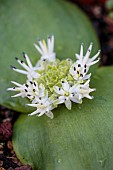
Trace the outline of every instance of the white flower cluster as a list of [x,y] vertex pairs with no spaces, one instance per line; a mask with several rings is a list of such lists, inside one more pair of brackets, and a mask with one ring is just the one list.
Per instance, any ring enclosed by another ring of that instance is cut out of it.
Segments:
[[34,45],[41,55],[40,59],[35,66],[32,65],[29,58],[24,52],[23,55],[26,61],[26,64],[22,61],[17,58],[16,59],[18,63],[22,66],[24,70],[17,69],[16,67],[12,66],[11,66],[13,70],[19,73],[26,75],[26,80],[25,84],[20,84],[14,81],[10,82],[15,85],[13,88],[8,88],[7,90],[11,91],[15,91],[19,92],[15,95],[10,97],[18,97],[20,96],[24,98],[25,97],[29,99],[31,103],[26,105],[36,107],[36,110],[30,114],[28,115],[34,115],[41,116],[45,114],[52,119],[53,115],[52,110],[58,106],[60,104],[64,103],[66,107],[70,110],[72,106],[72,102],[78,103],[82,104],[82,99],[85,98],[92,99],[93,97],[89,95],[90,92],[95,91],[95,89],[91,89],[89,86],[91,74],[88,73],[90,67],[99,61],[99,58],[97,59],[100,53],[100,51],[95,55],[91,58],[90,59],[90,55],[92,48],[92,42],[90,45],[87,51],[85,56],[84,57],[83,50],[83,44],[81,45],[80,54],[76,54],[76,59],[77,59],[74,63],[71,59],[67,59],[62,61],[56,59],[56,55],[54,51],[54,37],[53,35],[47,39],[47,44],[44,40],[40,41],[39,39],[39,45],[35,44]]

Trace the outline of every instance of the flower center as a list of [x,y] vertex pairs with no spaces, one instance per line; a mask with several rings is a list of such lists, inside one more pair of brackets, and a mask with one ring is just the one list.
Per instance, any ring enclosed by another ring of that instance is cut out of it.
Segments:
[[67,78],[68,73],[70,68],[71,62],[67,60],[58,61],[60,60],[58,60],[56,64],[49,64],[44,72],[43,72],[38,81],[40,81],[40,83],[44,84],[44,85],[48,91],[49,92],[49,96],[53,93],[54,89],[53,91],[53,86],[57,86],[61,87],[62,85],[62,80]]

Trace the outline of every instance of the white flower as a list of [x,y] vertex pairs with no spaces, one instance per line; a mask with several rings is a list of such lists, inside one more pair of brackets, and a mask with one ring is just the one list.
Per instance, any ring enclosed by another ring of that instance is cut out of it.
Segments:
[[54,51],[54,36],[53,35],[50,37],[48,37],[47,41],[47,45],[46,43],[43,39],[42,42],[40,39],[39,41],[39,45],[35,44],[34,44],[36,48],[39,52],[41,55],[41,61],[44,60],[46,60],[50,62],[54,62],[56,58],[56,55]]
[[87,71],[88,70],[90,66],[96,64],[99,60],[100,59],[99,57],[96,61],[95,59],[99,56],[100,52],[100,50],[98,51],[96,55],[95,55],[91,58],[89,58],[90,56],[93,44],[94,43],[90,43],[90,45],[87,51],[85,56],[83,56],[83,44],[81,44],[80,54],[76,54],[77,61],[75,62],[77,63],[84,67],[86,67]]
[[37,103],[31,104],[27,104],[28,106],[35,107],[38,109],[30,114],[29,115],[29,116],[36,115],[39,117],[43,115],[44,114],[45,114],[52,119],[53,119],[53,113],[51,111],[53,108],[52,103],[48,97],[48,96],[47,92],[46,95],[42,97],[37,98]]
[[19,91],[19,93],[13,96],[10,97],[17,97],[21,96],[22,97],[26,97],[25,88],[25,84],[22,85],[16,82],[12,81],[10,82],[18,87],[9,88],[6,90],[11,91]]
[[26,96],[33,101],[32,102],[32,103],[36,103],[39,98],[44,96],[45,94],[45,88],[43,84],[37,85],[39,84],[35,81],[27,81],[26,85],[25,83],[26,89],[25,88],[26,94]]
[[80,100],[85,97],[85,98],[92,99],[93,99],[93,96],[90,96],[89,93],[94,91],[97,89],[93,89],[89,88],[89,84],[90,80],[88,80],[83,84],[81,84],[75,87],[77,88],[75,90],[78,95],[79,100]]
[[26,70],[22,70],[15,68],[17,67],[11,66],[13,70],[17,72],[22,74],[27,75],[28,80],[32,80],[33,78],[36,79],[40,77],[40,74],[35,70],[39,70],[35,67],[33,67],[30,61],[28,56],[26,55],[28,54],[22,53],[24,54],[24,58],[25,58],[28,65],[27,65],[22,61],[20,60],[16,57],[17,62]]
[[97,60],[97,58],[100,53],[100,51],[95,55],[91,58],[90,59],[90,55],[92,48],[92,42],[90,45],[87,51],[85,57],[83,54],[83,44],[81,45],[80,54],[76,54],[76,56],[77,60],[73,63],[73,62],[69,57],[65,60],[61,61],[56,59],[56,55],[54,51],[54,37],[53,35],[47,39],[47,44],[44,40],[40,41],[39,39],[39,45],[34,44],[36,48],[39,52],[41,54],[41,58],[37,62],[34,68],[27,54],[23,53],[25,60],[26,58],[26,63],[25,63],[17,58],[16,59],[19,64],[25,69],[23,70],[15,68],[17,67],[12,66],[13,70],[22,74],[26,75],[26,79],[25,84],[20,84],[14,81],[10,82],[16,86],[16,87],[6,89],[9,91],[17,91],[18,93],[10,97],[18,97],[20,96],[24,98],[25,96],[28,100],[29,98],[30,103],[26,105],[33,107],[36,107],[36,110],[29,114],[30,116],[35,115],[39,117],[45,114],[52,119],[53,119],[53,115],[52,110],[57,107],[59,103],[60,104],[64,103],[66,107],[67,107],[70,111],[72,106],[72,102],[81,104],[84,97],[85,98],[92,99],[93,97],[94,96],[90,96],[90,92],[96,91],[94,90],[96,89],[91,89],[89,86],[91,74],[88,73],[90,66],[91,66],[99,61],[99,57]]
[[70,111],[71,107],[71,101],[75,102],[76,103],[82,103],[82,100],[79,100],[77,94],[76,96],[75,91],[76,85],[75,85],[71,87],[69,83],[66,81],[64,82],[62,82],[62,88],[57,86],[54,86],[54,90],[58,95],[56,102],[58,104],[65,103],[65,105]]
[[75,62],[76,63],[72,64],[72,66],[70,68],[69,72],[77,82],[78,83],[83,83],[83,81],[90,78],[91,74],[92,73],[88,74],[87,75],[88,69],[87,70],[86,65],[84,65],[84,66]]

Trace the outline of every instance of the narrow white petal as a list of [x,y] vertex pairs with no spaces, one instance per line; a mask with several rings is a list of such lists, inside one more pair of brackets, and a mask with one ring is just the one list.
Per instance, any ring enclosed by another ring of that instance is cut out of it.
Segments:
[[60,87],[56,86],[54,86],[54,91],[58,94],[64,94],[64,92]]
[[48,112],[45,113],[45,114],[52,119],[54,118],[54,116],[52,112],[50,111]]
[[14,81],[11,81],[11,83],[19,87],[23,86],[22,85]]
[[37,104],[25,104],[32,107],[37,107]]
[[37,44],[34,44],[35,48],[38,50],[41,55],[43,55],[43,51],[41,50]]
[[83,60],[83,64],[86,64],[88,60],[91,53],[92,48],[93,44],[94,43],[90,43],[90,45]]
[[46,55],[47,54],[47,50],[45,46],[45,41],[43,40],[38,42],[40,43],[39,44],[43,52],[43,56],[45,54]]
[[90,57],[90,62],[94,61],[99,55],[101,51],[99,49],[98,53],[91,58]]
[[15,89],[13,88],[7,88],[7,91],[15,91]]
[[80,100],[75,96],[71,98],[71,102],[72,101],[76,103],[82,103],[82,102],[81,98]]
[[33,112],[27,115],[30,116],[35,115],[39,113],[39,110],[37,110]]
[[81,44],[80,55],[79,57],[81,57],[78,59],[82,60],[83,56],[83,44]]
[[19,93],[13,96],[11,96],[12,98],[15,97],[23,96],[23,92],[21,93]]
[[83,79],[84,80],[89,79],[91,77],[91,73],[89,74],[84,76]]
[[67,92],[69,91],[69,87],[70,87],[68,82],[67,81],[63,83],[62,84],[63,90]]
[[65,105],[70,111],[71,109],[71,101],[69,99],[65,101]]
[[13,67],[13,70],[19,73],[27,75],[28,73],[29,72],[22,70],[18,69],[14,69]]
[[88,95],[90,94],[87,94],[83,96],[89,99],[93,99],[95,97]]
[[24,58],[25,56],[26,60],[28,65],[31,69],[33,67],[31,62],[27,54],[25,54]]
[[44,113],[45,115],[45,109],[44,111],[42,110],[40,114],[36,115],[39,117],[43,115]]
[[75,54],[77,59],[79,60],[80,59],[80,55],[76,53],[77,54]]
[[21,62],[18,58],[17,61],[22,67],[28,71],[29,71],[29,67],[22,61]]
[[97,60],[87,64],[87,66],[90,66],[96,64],[100,59],[100,58]]
[[60,96],[57,101],[57,104],[61,104],[64,103],[65,99],[65,97],[64,96]]
[[49,53],[51,53],[52,52],[51,41],[49,36],[47,40],[48,48]]

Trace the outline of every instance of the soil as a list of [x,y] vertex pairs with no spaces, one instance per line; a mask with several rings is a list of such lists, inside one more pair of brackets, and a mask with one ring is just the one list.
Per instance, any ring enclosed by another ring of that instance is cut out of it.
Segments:
[[[79,3],[82,1],[72,0],[70,2],[77,3],[80,8],[88,15],[98,35],[100,42],[102,52],[101,53],[101,57],[100,66],[102,66],[113,65],[113,19],[112,19],[108,16],[109,12],[109,10],[105,7],[104,3],[99,4],[95,3],[93,3],[97,1],[92,0],[93,4],[92,3],[88,3],[84,4],[85,3]],[[22,165],[22,164],[17,157],[13,149],[12,140],[13,127],[14,123],[18,116],[17,117],[18,114],[17,113],[2,106],[0,106],[0,170],[29,170],[33,169],[29,166],[31,165]],[[90,2],[90,0],[86,1],[84,2]],[[105,2],[105,0],[103,1],[101,0],[101,2]]]

